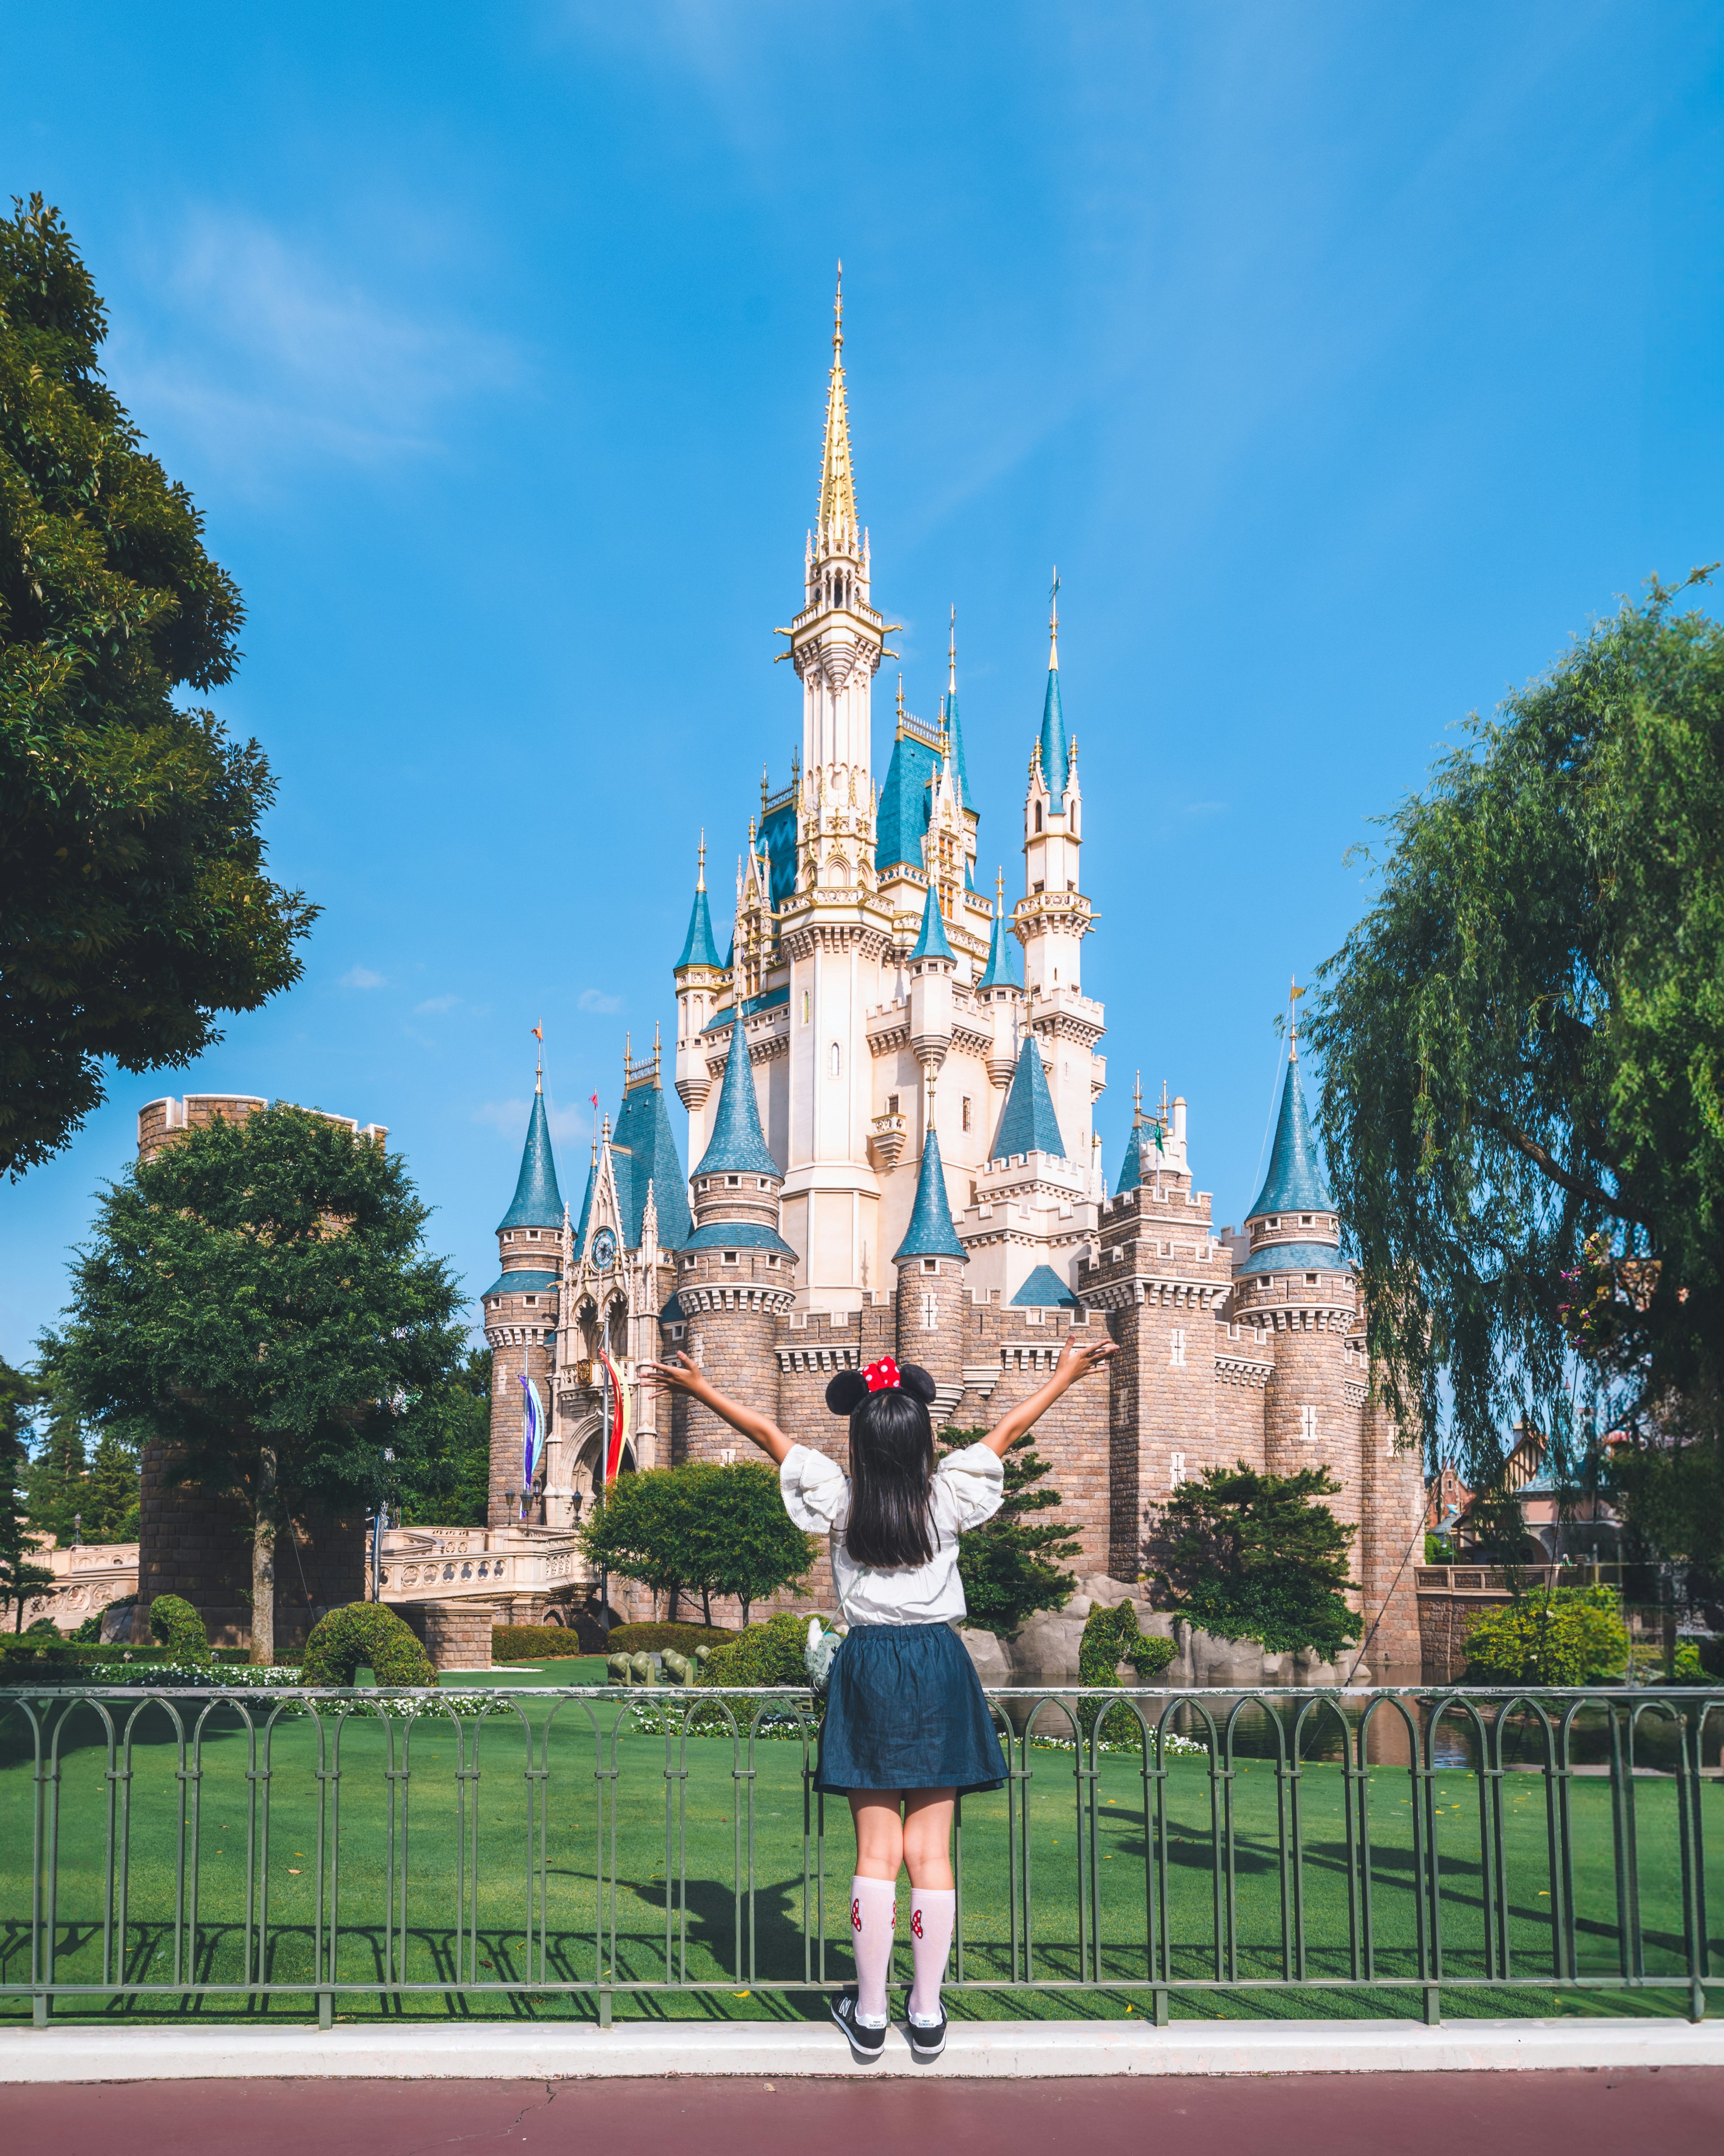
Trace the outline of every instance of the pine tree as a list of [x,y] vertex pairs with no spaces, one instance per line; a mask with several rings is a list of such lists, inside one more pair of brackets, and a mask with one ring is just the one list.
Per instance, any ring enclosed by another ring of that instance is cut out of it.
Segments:
[[84,1422],[71,1402],[56,1388],[49,1370],[38,1380],[43,1404],[36,1416],[37,1439],[22,1479],[26,1510],[33,1531],[64,1548],[69,1545],[80,1530],[75,1523],[86,1509],[88,1461]]
[[136,1542],[140,1535],[141,1479],[137,1452],[118,1430],[107,1430],[100,1435],[85,1487],[82,1535],[86,1543],[109,1543]]
[[41,1388],[35,1380],[0,1360],[0,1610],[9,1604],[15,1607],[14,1630],[22,1630],[23,1606],[33,1594],[53,1581],[51,1571],[29,1561],[33,1532],[27,1517],[22,1486],[33,1414],[41,1402]]
[[[1018,1438],[1003,1455],[1005,1496],[1000,1511],[983,1527],[960,1538],[959,1566],[971,1625],[1010,1637],[1037,1610],[1060,1608],[1070,1595],[1075,1577],[1060,1568],[1061,1562],[1079,1554],[1081,1546],[1060,1523],[1027,1524],[1031,1515],[1063,1505],[1058,1490],[1038,1487],[1049,1470],[1034,1446],[1034,1431]],[[950,1453],[981,1440],[986,1431],[948,1430],[941,1435],[942,1450]]]

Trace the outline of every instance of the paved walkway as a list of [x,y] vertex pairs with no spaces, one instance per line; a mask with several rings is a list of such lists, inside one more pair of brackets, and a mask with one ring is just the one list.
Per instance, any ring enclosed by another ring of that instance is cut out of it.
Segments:
[[1137,2018],[1106,2021],[979,2021],[953,2024],[943,2059],[919,2068],[895,2025],[880,2066],[854,2066],[842,2037],[825,2020],[736,2023],[630,2020],[605,2030],[589,2023],[372,2020],[321,2030],[306,2024],[141,2026],[126,2021],[0,2031],[0,2083],[275,2079],[545,2082],[692,2076],[708,2078],[864,2080],[906,2075],[918,2082],[1195,2076],[1485,2072],[1504,2075],[1565,2069],[1724,2068],[1724,2017],[1695,2025],[1674,2017],[1460,2020],[1433,2028],[1408,2020],[1178,2020],[1160,2030]]
[[1018,2151],[1081,2150],[1083,2156],[1142,2156],[1157,2149],[1217,2156],[1455,2156],[1456,2150],[1513,2150],[1517,2156],[1627,2156],[1655,2148],[1701,2155],[1724,2138],[1724,2068],[1677,2067],[1561,2071],[1342,2074],[1284,2077],[1044,2079],[1027,2082],[877,2078],[867,2085],[815,2079],[614,2079],[593,2082],[198,2081],[13,2087],[3,2097],[8,2147],[68,2156],[178,2156],[204,2148],[227,2156],[465,2156],[594,2155],[684,2149],[705,2156],[762,2156],[762,2152],[855,2150],[867,2156],[1015,2156]]

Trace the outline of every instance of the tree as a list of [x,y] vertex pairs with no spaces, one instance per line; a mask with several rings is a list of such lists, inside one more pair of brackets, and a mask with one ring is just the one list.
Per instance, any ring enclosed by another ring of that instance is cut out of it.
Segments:
[[[1071,1594],[1075,1576],[1060,1568],[1061,1561],[1078,1555],[1082,1546],[1058,1523],[1026,1524],[1034,1513],[1062,1506],[1059,1491],[1037,1487],[1049,1470],[1034,1446],[1033,1430],[1014,1440],[1003,1456],[1004,1496],[1000,1511],[981,1527],[960,1538],[958,1566],[971,1625],[1009,1637],[1037,1610],[1061,1608]],[[949,1453],[980,1440],[985,1431],[948,1430],[941,1437],[942,1450]]]
[[1438,765],[1429,788],[1386,819],[1393,840],[1367,914],[1325,968],[1309,1036],[1324,1061],[1320,1113],[1339,1209],[1355,1240],[1372,1353],[1391,1414],[1432,1435],[1449,1420],[1475,1491],[1498,1489],[1513,1424],[1548,1433],[1558,1480],[1570,1477],[1608,1430],[1665,1447],[1694,1429],[1716,1476],[1724,1327],[1724,628],[1702,613],[1674,611],[1677,591],[1653,583],[1643,603],[1626,603]]
[[712,1595],[733,1595],[740,1601],[745,1627],[752,1604],[807,1577],[818,1548],[785,1513],[777,1472],[761,1466],[690,1462],[618,1478],[583,1524],[580,1538],[590,1562],[665,1594],[673,1616],[680,1594],[692,1590],[702,1596],[704,1621],[710,1626]]
[[1283,1476],[1256,1471],[1242,1462],[1234,1469],[1214,1467],[1179,1486],[1166,1503],[1152,1509],[1147,1550],[1158,1586],[1171,1596],[1173,1607],[1194,1624],[1222,1636],[1256,1640],[1273,1653],[1315,1647],[1331,1661],[1358,1634],[1358,1619],[1344,1598],[1351,1586],[1347,1555],[1357,1529],[1338,1521],[1321,1499],[1341,1487],[1321,1467]]
[[296,950],[318,910],[264,877],[259,819],[275,793],[259,745],[230,740],[208,711],[177,706],[176,691],[218,689],[232,677],[243,608],[234,583],[204,551],[202,518],[183,486],[170,480],[100,372],[105,310],[58,213],[36,197],[0,223],[0,1168],[14,1175],[53,1155],[103,1097],[102,1060],[134,1071],[187,1065],[218,1038],[216,1014],[253,1009],[300,977]]
[[490,1406],[493,1375],[490,1348],[469,1348],[460,1365],[439,1385],[425,1389],[416,1410],[416,1439],[407,1458],[398,1462],[393,1495],[403,1525],[485,1525],[488,1515],[490,1465]]
[[30,1524],[35,1532],[65,1548],[80,1532],[90,1465],[83,1423],[74,1406],[45,1368],[38,1374],[39,1403],[35,1419],[37,1437],[23,1475],[23,1492]]
[[420,1248],[427,1214],[401,1162],[338,1122],[285,1105],[191,1131],[129,1169],[101,1198],[95,1239],[74,1266],[74,1297],[56,1355],[56,1370],[85,1414],[105,1428],[163,1440],[183,1478],[239,1494],[253,1517],[252,1660],[274,1661],[275,1537],[301,1498],[379,1500],[388,1486],[387,1450],[411,1472],[427,1440],[422,1405],[444,1385],[465,1346],[454,1318],[462,1298],[444,1264]]
[[51,1572],[28,1561],[28,1553],[33,1546],[33,1530],[26,1515],[22,1485],[28,1460],[27,1440],[33,1414],[43,1397],[37,1381],[0,1360],[0,1611],[10,1604],[16,1609],[14,1629],[21,1631],[24,1604],[34,1594],[53,1583]]
[[141,1479],[137,1448],[116,1428],[100,1432],[84,1491],[82,1533],[85,1543],[106,1543],[137,1542],[141,1531]]
[[608,1486],[603,1503],[594,1507],[581,1526],[580,1542],[589,1563],[667,1596],[667,1616],[674,1621],[680,1594],[695,1584],[694,1530],[700,1486],[718,1470],[703,1464],[691,1463],[675,1468],[653,1470],[622,1476]]
[[804,1581],[819,1551],[818,1541],[797,1528],[786,1512],[776,1470],[751,1462],[711,1468],[700,1491],[692,1540],[693,1582],[702,1592],[709,1624],[711,1594],[733,1595],[740,1603],[742,1625],[747,1627],[752,1603]]

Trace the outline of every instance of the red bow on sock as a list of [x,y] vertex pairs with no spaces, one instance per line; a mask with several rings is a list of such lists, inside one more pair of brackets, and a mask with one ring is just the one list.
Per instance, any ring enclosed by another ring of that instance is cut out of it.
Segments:
[[894,1358],[886,1356],[865,1367],[864,1373],[870,1392],[900,1389],[901,1382],[899,1368]]

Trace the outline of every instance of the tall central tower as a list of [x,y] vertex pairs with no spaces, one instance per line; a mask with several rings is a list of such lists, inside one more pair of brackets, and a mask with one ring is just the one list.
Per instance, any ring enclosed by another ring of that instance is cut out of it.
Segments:
[[780,949],[788,965],[787,1170],[782,1193],[782,1229],[798,1255],[804,1300],[813,1308],[853,1310],[881,1280],[878,1227],[880,1181],[868,1150],[875,1101],[865,1019],[889,990],[881,973],[892,957],[892,920],[879,901],[875,857],[876,805],[871,775],[871,693],[888,627],[870,603],[870,542],[857,511],[844,367],[841,281],[836,298],[817,518],[805,544],[804,605],[783,632],[803,691],[803,748],[797,791],[795,880],[779,914]]

